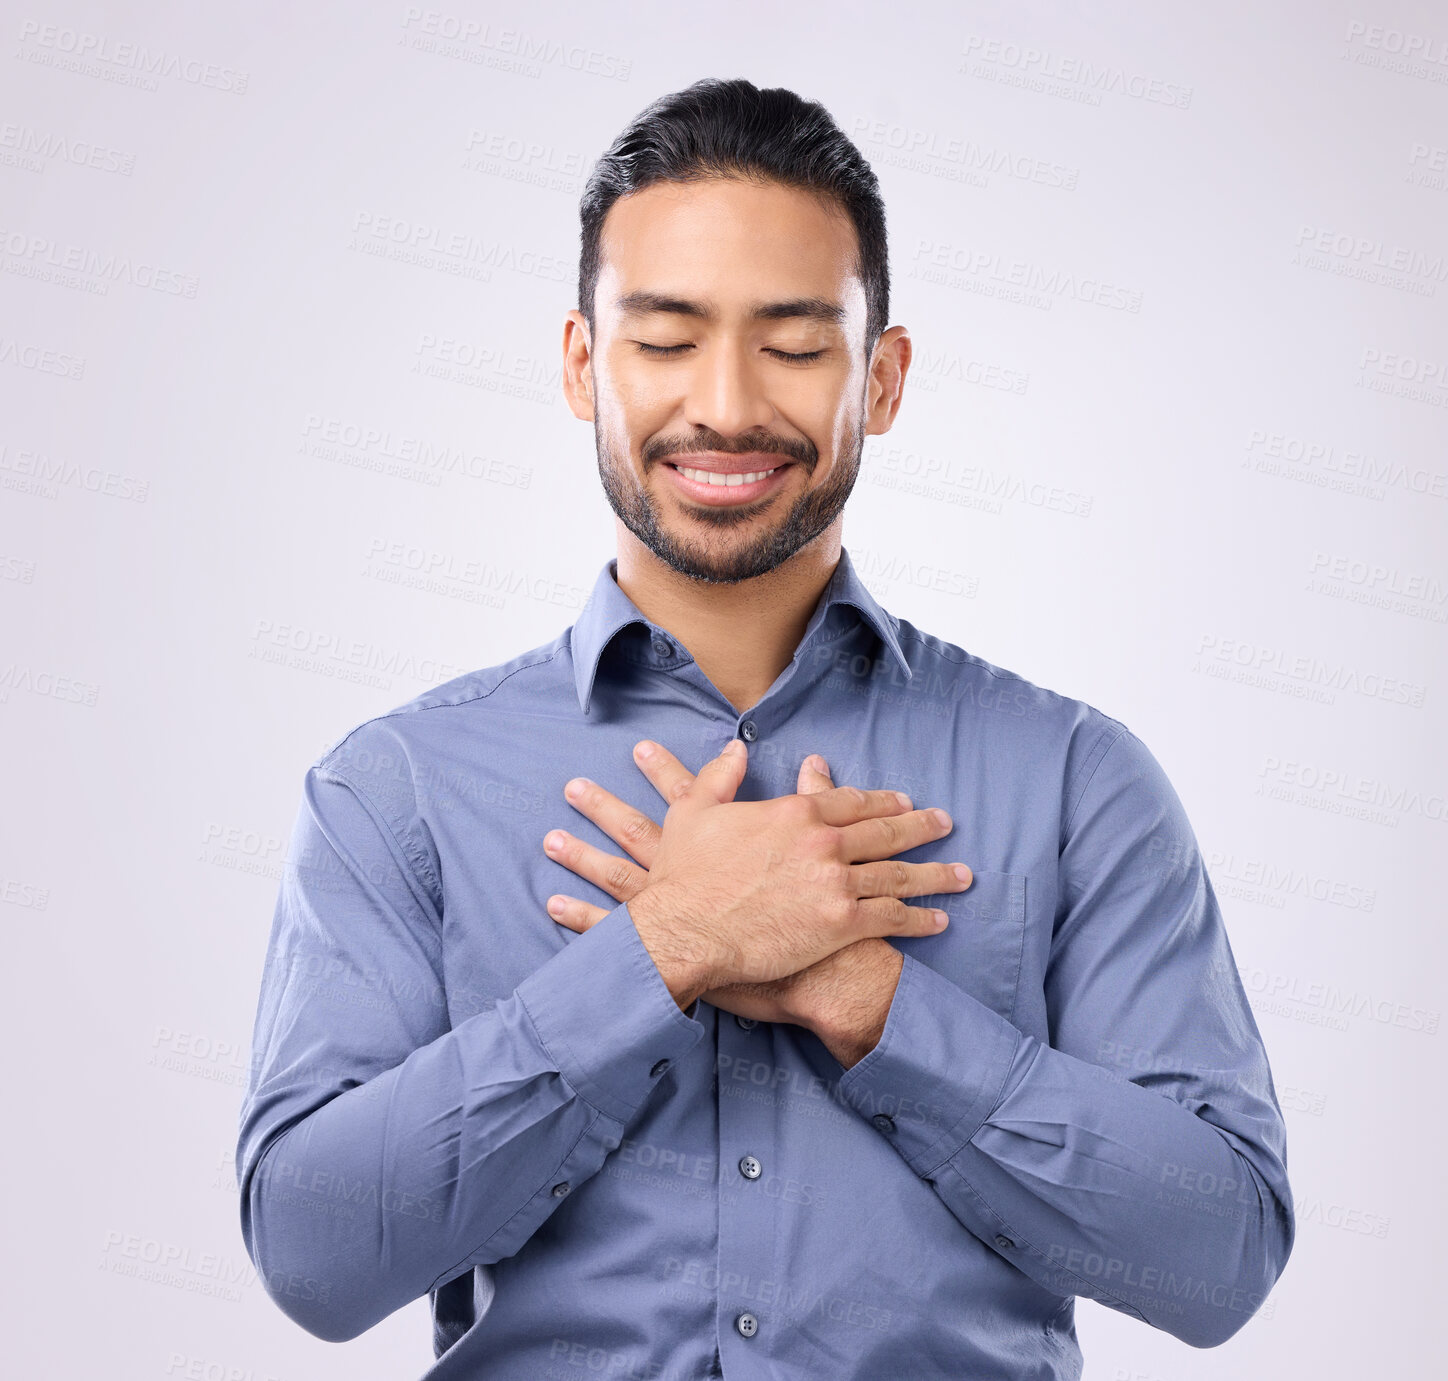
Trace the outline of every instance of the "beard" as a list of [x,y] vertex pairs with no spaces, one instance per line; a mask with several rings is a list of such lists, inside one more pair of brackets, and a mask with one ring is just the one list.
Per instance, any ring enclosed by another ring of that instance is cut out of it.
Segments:
[[[759,515],[780,502],[779,494],[748,504],[715,507],[682,502],[689,515],[682,524],[713,528],[722,535],[717,547],[706,538],[669,530],[660,519],[660,506],[648,489],[637,482],[631,464],[607,445],[601,412],[595,402],[595,443],[599,473],[606,498],[617,517],[641,543],[675,572],[706,583],[732,584],[774,571],[833,524],[843,510],[858,477],[864,440],[863,415],[853,420],[825,483],[796,497],[781,521],[760,520]],[[756,451],[787,456],[812,476],[818,464],[818,449],[806,439],[791,441],[770,437],[729,441],[706,430],[695,442],[680,444],[679,439],[657,438],[643,448],[646,472],[661,463],[651,459],[680,452],[686,445],[733,455]],[[750,532],[746,541],[730,542],[727,535],[736,528]]]

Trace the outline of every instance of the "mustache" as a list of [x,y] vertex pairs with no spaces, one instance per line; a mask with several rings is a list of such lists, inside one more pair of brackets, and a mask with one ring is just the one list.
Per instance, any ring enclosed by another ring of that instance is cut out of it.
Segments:
[[732,441],[721,438],[656,439],[643,448],[642,457],[646,464],[653,464],[669,456],[711,452],[729,455],[754,453],[777,454],[812,467],[817,459],[817,450],[811,443],[767,436],[754,439],[736,439]]

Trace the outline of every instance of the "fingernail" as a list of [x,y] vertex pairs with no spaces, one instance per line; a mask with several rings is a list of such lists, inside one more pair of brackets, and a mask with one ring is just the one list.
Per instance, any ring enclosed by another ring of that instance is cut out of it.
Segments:
[[549,898],[547,905],[547,909],[550,915],[557,916],[563,913],[564,908],[564,904],[561,898],[557,897]]
[[560,832],[554,831],[545,836],[544,843],[545,849],[552,853],[561,850],[564,845],[564,836]]
[[739,754],[745,752],[745,745],[742,739],[734,738],[728,742],[724,751],[730,753]]
[[972,880],[972,874],[966,866],[958,864],[953,869],[956,878],[962,882],[968,882]]
[[816,771],[822,773],[827,771],[827,767],[825,762],[821,756],[817,754],[811,754],[807,760],[807,765]]
[[571,780],[565,785],[564,793],[567,798],[572,799],[582,794],[584,787],[590,784],[590,779],[580,777]]
[[896,791],[895,795],[898,801],[904,808],[909,809],[913,808],[913,803],[910,797],[905,793]]
[[944,929],[948,922],[948,914],[942,910],[938,910],[934,912],[935,922],[936,929]]
[[650,741],[642,741],[636,748],[636,753],[639,758],[649,758],[655,751],[655,745]]
[[937,808],[932,812],[937,822],[943,827],[950,827],[952,822],[948,813],[942,809]]

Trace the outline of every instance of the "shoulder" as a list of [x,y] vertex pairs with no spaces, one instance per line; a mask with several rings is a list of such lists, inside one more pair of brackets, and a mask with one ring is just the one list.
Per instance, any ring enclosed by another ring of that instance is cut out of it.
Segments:
[[391,708],[353,723],[334,739],[311,764],[311,769],[337,774],[358,786],[384,786],[401,778],[411,780],[417,772],[449,757],[449,744],[458,733],[485,734],[500,715],[526,708],[545,709],[552,693],[574,694],[566,631],[554,639],[500,663],[470,671],[439,684]]
[[566,633],[505,662],[459,675],[382,712],[368,716],[347,728],[306,769],[304,791],[315,799],[340,792],[353,797],[387,829],[441,915],[442,893],[436,844],[427,820],[426,799],[454,773],[461,743],[502,742],[510,736],[509,713],[548,713],[557,694],[575,695]]
[[897,619],[899,641],[912,667],[911,695],[927,700],[938,700],[979,712],[980,721],[1012,735],[1027,750],[1068,751],[1075,760],[1101,756],[1117,738],[1130,732],[1123,722],[1085,699],[1045,686],[902,619]]
[[[899,639],[913,670],[908,691],[917,704],[937,712],[945,701],[952,717],[969,716],[968,735],[988,752],[1007,757],[1024,776],[1039,782],[1051,782],[1059,793],[1063,836],[1087,802],[1093,811],[1108,798],[1130,798],[1134,809],[1151,813],[1177,813],[1181,806],[1162,766],[1147,744],[1123,720],[1083,698],[1045,686],[898,618]],[[957,736],[965,731],[956,723]]]

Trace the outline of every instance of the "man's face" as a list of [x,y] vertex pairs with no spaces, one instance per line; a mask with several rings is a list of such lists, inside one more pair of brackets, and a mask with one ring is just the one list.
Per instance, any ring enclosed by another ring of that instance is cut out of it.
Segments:
[[[633,534],[672,569],[700,580],[731,583],[775,569],[837,520],[856,480],[866,429],[865,299],[863,285],[851,268],[856,242],[852,223],[811,196],[781,185],[716,179],[692,184],[663,183],[619,200],[606,217],[591,354],[596,452],[609,505]],[[709,481],[701,472],[772,473],[736,486]]]

